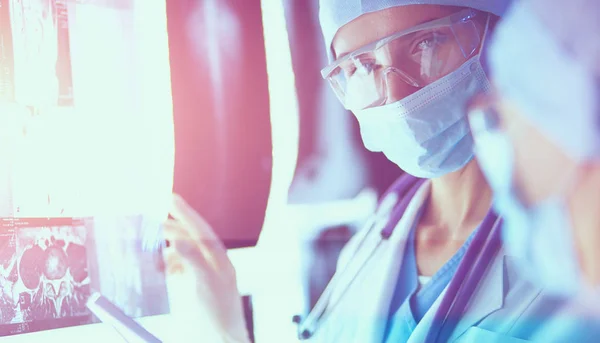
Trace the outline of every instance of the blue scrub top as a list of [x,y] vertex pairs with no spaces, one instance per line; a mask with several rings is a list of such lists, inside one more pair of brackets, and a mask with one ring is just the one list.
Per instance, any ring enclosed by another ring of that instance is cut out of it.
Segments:
[[397,284],[390,307],[389,316],[384,338],[384,342],[388,343],[397,342],[407,342],[417,325],[451,280],[467,250],[477,230],[473,232],[457,252],[432,277],[430,281],[418,290],[418,274],[415,250],[415,229],[423,211],[423,207],[418,214],[409,235],[406,246]]

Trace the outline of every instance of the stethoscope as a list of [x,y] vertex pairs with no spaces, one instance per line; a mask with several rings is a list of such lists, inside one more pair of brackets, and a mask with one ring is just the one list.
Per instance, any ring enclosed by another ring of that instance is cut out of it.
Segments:
[[[434,315],[433,321],[425,341],[427,343],[442,342],[444,337],[450,337],[458,321],[450,319],[462,316],[471,297],[488,268],[494,256],[499,250],[501,246],[500,233],[501,221],[494,212],[490,211],[483,221],[449,285],[438,309]],[[345,294],[375,253],[381,246],[383,242],[389,239],[410,202],[425,180],[421,180],[407,187],[409,192],[404,193],[402,200],[396,205],[387,223],[381,231],[379,240],[374,244],[364,260],[358,263],[358,266],[351,275],[349,268],[356,263],[347,263],[341,271],[334,276],[311,311],[303,321],[299,316],[294,316],[294,322],[298,324],[298,340],[306,340],[311,338],[328,318],[332,311],[343,299]],[[368,231],[361,239],[354,252],[354,256],[358,256],[360,251],[367,246],[366,242],[371,233],[377,226],[374,217],[367,225]],[[351,277],[345,283],[345,287],[339,291],[339,296],[333,302],[332,298],[333,290],[338,288],[339,280],[348,275]]]

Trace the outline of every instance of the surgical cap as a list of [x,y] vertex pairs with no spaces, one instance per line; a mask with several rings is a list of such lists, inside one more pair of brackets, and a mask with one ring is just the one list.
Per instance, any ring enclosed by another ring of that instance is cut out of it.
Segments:
[[327,52],[330,63],[333,59],[333,55],[331,45],[334,37],[340,28],[360,16],[365,14],[398,6],[417,5],[441,5],[467,7],[495,14],[499,16],[506,10],[511,1],[509,0],[320,0],[320,8],[319,15]]
[[521,110],[523,116],[556,145],[575,160],[582,161],[600,157],[600,40],[597,35],[600,30],[600,2],[596,0],[579,0],[559,1],[537,0],[523,0],[516,3],[506,14],[497,27],[488,52],[490,68],[494,83],[502,96],[515,103]]

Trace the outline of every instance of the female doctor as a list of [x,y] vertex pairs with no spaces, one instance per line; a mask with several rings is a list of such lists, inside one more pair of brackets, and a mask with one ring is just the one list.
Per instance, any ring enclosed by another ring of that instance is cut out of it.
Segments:
[[[369,150],[382,152],[408,174],[399,179],[384,196],[370,223],[349,242],[340,257],[336,274],[309,316],[300,323],[299,338],[323,342],[517,342],[529,340],[536,331],[542,330],[558,303],[518,276],[516,266],[519,261],[507,255],[499,243],[500,220],[490,208],[492,193],[473,155],[473,143],[465,110],[468,100],[477,94],[489,92],[490,84],[481,63],[480,50],[506,4],[504,0],[321,0],[320,19],[331,64],[321,71],[342,102],[358,119],[363,140]],[[214,327],[219,329],[225,341],[245,341],[246,337],[233,268],[210,226],[181,199],[176,197],[171,219],[165,225],[165,235],[172,244],[165,250],[170,273],[196,272],[202,287],[198,292],[199,301],[213,313]]]
[[[505,218],[504,235],[506,249],[520,259],[522,274],[551,292],[578,295],[554,320],[560,323],[545,334],[554,341],[577,342],[600,334],[600,186],[600,38],[600,3],[594,0],[551,1],[530,0],[517,3],[498,26],[489,54],[490,66],[498,94],[481,97],[474,102],[469,116],[475,138],[477,157],[495,192],[495,206]],[[577,315],[578,321],[564,320],[564,312]]]

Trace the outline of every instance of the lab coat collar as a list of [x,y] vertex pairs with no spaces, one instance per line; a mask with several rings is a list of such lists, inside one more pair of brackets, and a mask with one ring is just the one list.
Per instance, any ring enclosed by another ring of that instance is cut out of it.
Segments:
[[[419,210],[429,194],[430,183],[427,179],[422,184],[418,181],[411,185],[403,184],[409,188],[402,191],[407,192],[414,187],[418,187],[417,192],[410,198],[402,215],[389,236],[382,233],[389,221],[397,215],[396,211],[401,210],[403,206],[395,208],[405,200],[404,194],[389,192],[377,211],[368,230],[360,232],[355,235],[341,254],[336,273],[321,298],[325,299],[323,305],[328,308],[324,313],[318,330],[311,341],[318,342],[329,342],[333,340],[343,342],[382,342],[391,301],[396,284],[406,242],[410,228]],[[321,303],[320,299],[315,308]]]
[[[504,302],[505,288],[505,282],[507,279],[506,264],[504,263],[505,255],[501,250],[495,257],[488,271],[481,282],[478,286],[463,315],[456,326],[448,342],[454,341],[472,327],[487,316],[503,307]],[[447,286],[435,302],[419,323],[407,343],[420,343],[424,341],[432,325],[434,317],[447,291]]]
[[378,256],[374,256],[374,261],[386,261],[372,276],[368,278],[368,283],[373,283],[373,288],[367,287],[369,289],[376,289],[376,285],[384,285],[375,300],[374,311],[375,324],[364,325],[370,328],[365,332],[359,331],[359,335],[352,341],[359,342],[379,342],[383,341],[386,326],[389,315],[390,306],[398,278],[406,244],[411,228],[417,216],[420,209],[429,195],[430,187],[430,181],[426,180],[419,188],[410,202],[392,234],[388,240],[384,241],[385,249],[381,249]]
[[507,292],[508,276],[507,270],[508,266],[505,262],[505,257],[504,253],[501,249],[496,255],[488,271],[484,276],[468,304],[466,310],[454,330],[449,341],[454,341],[468,329],[492,313],[502,308],[504,304],[504,299]]

